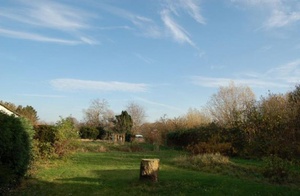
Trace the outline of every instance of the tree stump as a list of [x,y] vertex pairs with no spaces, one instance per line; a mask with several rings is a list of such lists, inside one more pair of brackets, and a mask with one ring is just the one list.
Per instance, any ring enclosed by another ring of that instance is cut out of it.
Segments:
[[140,167],[140,180],[148,180],[153,182],[157,182],[158,180],[159,160],[160,161],[159,159],[142,159]]

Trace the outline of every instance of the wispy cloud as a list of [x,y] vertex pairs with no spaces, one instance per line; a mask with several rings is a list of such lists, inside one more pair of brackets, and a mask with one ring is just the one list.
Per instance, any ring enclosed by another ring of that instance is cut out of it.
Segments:
[[152,64],[154,61],[154,60],[145,56],[140,54],[141,53],[134,53],[135,56],[144,62],[148,64]]
[[189,45],[195,46],[194,42],[192,42],[187,31],[178,24],[172,19],[170,15],[170,11],[168,10],[164,10],[161,12],[161,16],[164,23],[167,28],[171,34],[174,40],[180,43],[186,43],[184,42],[191,44]]
[[[85,30],[91,28],[89,24],[90,20],[95,16],[91,14],[64,4],[52,1],[31,1],[17,0],[19,6],[14,8],[6,7],[0,7],[0,17],[2,21],[2,35],[23,39],[27,39],[37,41],[48,42],[65,43],[70,44],[69,40],[64,40],[67,34],[75,40],[71,44],[98,44],[93,38],[86,39],[90,36],[85,36]],[[50,29],[55,32],[63,33],[64,38],[52,38],[43,30]],[[24,31],[23,26],[26,25],[26,34]],[[37,34],[36,32],[45,32]],[[6,27],[4,29],[4,23]]]
[[134,98],[145,103],[152,105],[161,107],[169,109],[178,111],[182,112],[183,110],[174,106],[169,105],[153,101],[150,101],[150,100],[139,97]]
[[213,87],[213,88],[222,86],[226,86],[231,81],[233,81],[238,84],[247,85],[253,87],[263,88],[268,87],[285,87],[283,88],[290,87],[287,85],[274,82],[265,81],[260,79],[248,79],[228,78],[219,78],[211,77],[197,76],[193,76],[191,77],[190,78],[192,83],[199,86],[208,87]]
[[[55,38],[43,36],[42,35],[25,32],[9,30],[10,29],[4,29],[0,27],[0,35],[13,38],[29,40],[43,42],[49,42],[62,44],[73,45],[83,43],[84,40],[80,41],[74,40],[70,40]],[[87,41],[86,39],[85,42]]]
[[69,6],[52,1],[19,1],[22,6],[12,9],[8,9],[2,8],[0,14],[0,15],[9,19],[23,23],[26,23],[32,25],[40,26],[48,28],[70,31],[81,30],[79,29],[88,28],[88,20],[91,15],[81,10],[73,8]]
[[[137,30],[137,33],[144,36],[154,38],[159,38],[162,36],[160,27],[157,25],[155,21],[150,18],[136,14],[133,13],[127,10],[116,7],[111,6],[106,4],[101,4],[101,8],[106,10],[111,13],[115,15],[130,21],[134,26]],[[132,29],[129,27],[128,27],[128,28]]]
[[215,77],[193,76],[189,78],[191,82],[195,85],[206,87],[217,87],[227,85],[230,81],[234,81],[236,83],[258,88],[288,88],[300,82],[300,60],[296,60],[286,64],[278,66],[278,67],[271,69],[264,73],[257,73],[253,72],[248,74],[242,74],[238,77],[225,77],[219,78]]
[[182,17],[181,13],[188,15],[198,23],[200,24],[204,24],[206,23],[204,17],[201,15],[199,1],[193,0],[166,0],[166,4],[164,8],[161,12],[161,18],[166,28],[173,39],[179,43],[187,43],[189,44],[198,50],[199,50],[194,42],[193,42],[191,37],[187,30],[181,25],[180,24],[176,19]]
[[80,91],[84,90],[85,91],[111,91],[132,92],[146,92],[148,87],[148,85],[143,83],[130,83],[114,81],[107,82],[101,81],[82,80],[74,79],[55,79],[50,81],[50,83],[55,89],[63,91]]
[[167,9],[173,13],[178,16],[180,15],[179,13],[180,11],[185,12],[191,16],[194,20],[201,24],[205,24],[206,22],[204,18],[201,14],[201,10],[200,8],[199,1],[195,0],[167,0]]
[[63,98],[66,96],[57,95],[53,95],[39,94],[18,94],[21,96],[30,97],[34,97],[49,98]]
[[231,2],[236,3],[243,5],[261,9],[264,12],[268,13],[268,15],[264,23],[263,24],[263,28],[270,29],[275,28],[279,28],[287,26],[293,24],[297,22],[300,22],[300,3],[299,1],[287,0],[231,0]]

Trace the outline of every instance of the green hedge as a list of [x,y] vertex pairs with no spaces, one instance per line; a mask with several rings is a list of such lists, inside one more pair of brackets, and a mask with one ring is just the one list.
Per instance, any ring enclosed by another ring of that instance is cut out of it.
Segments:
[[97,128],[93,127],[86,126],[82,126],[79,130],[79,132],[80,138],[85,139],[97,139],[97,138],[99,134],[99,132]]
[[33,133],[33,129],[31,125],[27,120],[13,116],[10,116],[0,112],[0,135],[1,133],[0,142],[0,194],[9,188],[13,185],[17,184],[20,180],[25,174],[28,168],[30,162],[31,156],[31,145]]

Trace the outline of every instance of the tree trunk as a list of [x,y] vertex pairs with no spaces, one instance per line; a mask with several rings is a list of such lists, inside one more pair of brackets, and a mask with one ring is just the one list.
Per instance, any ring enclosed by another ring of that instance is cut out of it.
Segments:
[[160,161],[159,159],[142,159],[140,167],[140,180],[149,180],[153,182],[157,182],[158,180],[159,160]]

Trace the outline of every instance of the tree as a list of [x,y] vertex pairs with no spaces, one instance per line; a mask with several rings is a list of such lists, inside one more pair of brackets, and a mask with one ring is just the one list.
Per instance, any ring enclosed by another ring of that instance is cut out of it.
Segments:
[[123,112],[119,115],[114,116],[116,117],[115,126],[115,132],[118,133],[131,133],[132,125],[133,127],[133,122],[131,116],[126,112],[128,111],[121,111]]
[[0,101],[0,105],[1,104],[10,110],[27,119],[33,124],[31,125],[36,125],[39,118],[37,114],[37,112],[32,106],[28,106],[28,104],[26,107],[20,106],[22,105],[17,106],[14,104],[13,103]]
[[99,100],[101,99],[94,99],[96,100],[92,100],[91,104],[87,110],[84,110],[84,118],[86,122],[87,125],[95,127],[104,127],[108,125],[111,121],[114,115],[113,111],[109,109],[109,105],[107,101],[105,99]]
[[23,117],[28,119],[33,125],[37,124],[38,119],[39,119],[37,115],[37,111],[31,106],[28,106],[24,107],[20,105],[19,105],[16,110],[17,113]]
[[213,94],[211,98],[207,105],[207,108],[214,121],[218,123],[223,126],[234,127],[239,125],[244,122],[247,118],[247,113],[250,107],[251,108],[255,101],[255,96],[250,87],[246,86],[236,86],[233,81],[227,86],[221,86],[216,94]]
[[190,108],[187,113],[183,117],[184,120],[186,125],[186,128],[193,128],[204,124],[208,124],[210,121],[209,117],[207,116],[202,112],[195,108]]
[[133,122],[133,125],[132,130],[134,134],[136,134],[141,130],[139,130],[141,125],[145,122],[146,115],[145,110],[142,106],[134,102],[131,102],[127,105],[126,110],[131,117]]

